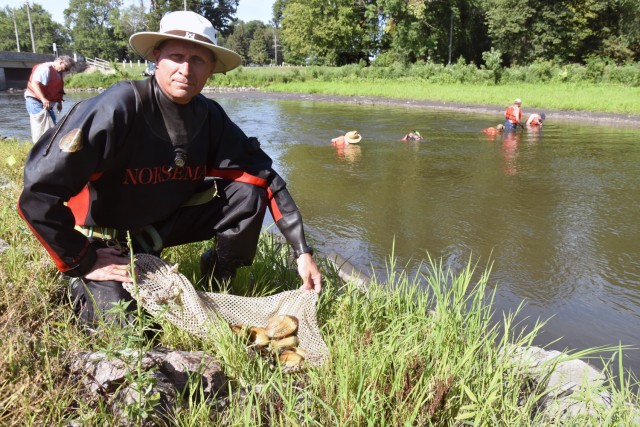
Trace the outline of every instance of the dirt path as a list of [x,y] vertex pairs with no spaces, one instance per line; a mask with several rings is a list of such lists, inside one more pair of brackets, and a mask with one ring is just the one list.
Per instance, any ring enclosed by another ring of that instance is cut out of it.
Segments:
[[[496,114],[502,117],[505,106],[467,104],[433,101],[419,101],[360,96],[348,96],[278,92],[264,92],[257,90],[235,90],[206,88],[205,92],[219,98],[258,99],[289,100],[302,100],[338,103],[349,103],[365,105],[383,105],[455,111],[455,112]],[[575,121],[612,126],[640,128],[640,115],[628,115],[592,112],[549,110],[544,110],[547,120],[551,119],[557,121]]]

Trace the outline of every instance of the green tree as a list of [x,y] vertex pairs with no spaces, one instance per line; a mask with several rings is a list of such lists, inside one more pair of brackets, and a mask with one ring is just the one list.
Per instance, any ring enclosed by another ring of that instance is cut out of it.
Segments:
[[504,52],[506,65],[531,63],[537,60],[552,60],[559,63],[574,62],[584,62],[588,57],[598,56],[612,59],[621,62],[640,58],[640,3],[632,0],[560,0],[552,2],[541,0],[485,0],[487,23],[493,47]]
[[[186,9],[197,13],[205,17],[211,21],[214,27],[224,36],[229,34],[236,13],[239,0],[186,0]],[[151,0],[150,5],[149,20],[148,24],[150,28],[155,29],[159,28],[159,23],[163,15],[169,12],[183,10],[185,9],[185,0]]]
[[247,63],[249,60],[249,49],[251,38],[246,24],[242,21],[237,21],[232,25],[231,32],[227,38],[225,39],[224,46],[236,52],[242,57],[243,63]]
[[396,57],[410,63],[420,60],[441,63],[449,63],[453,58],[464,57],[466,61],[480,62],[484,51],[490,47],[484,22],[484,12],[476,0],[454,0],[450,1],[440,0],[379,0],[378,4],[381,15],[383,37],[382,45]]
[[122,5],[122,0],[70,0],[69,7],[64,11],[65,21],[70,27],[75,49],[85,57],[98,57],[108,60],[120,60],[128,56],[128,42],[122,34],[116,34],[113,22],[118,22],[120,15],[119,9]]
[[[53,53],[53,43],[56,43],[59,54],[68,54],[72,53],[69,35],[60,24],[53,21],[50,13],[46,11],[39,4],[32,4],[29,13],[31,17],[36,53]],[[32,52],[31,37],[26,6],[27,5],[13,9],[6,7],[0,11],[0,51],[17,51],[16,36],[15,26],[17,26],[18,39],[21,52]]]
[[253,33],[249,48],[249,58],[251,63],[260,64],[265,64],[269,62],[269,57],[267,45],[267,42],[265,38],[265,31],[264,26],[260,27],[257,27]]
[[362,59],[368,60],[370,49],[366,10],[362,2],[354,2],[350,0],[335,0],[329,4],[324,0],[287,0],[282,13],[282,43],[285,47],[284,55],[287,62],[296,63],[314,62],[329,65],[341,65],[358,62]]

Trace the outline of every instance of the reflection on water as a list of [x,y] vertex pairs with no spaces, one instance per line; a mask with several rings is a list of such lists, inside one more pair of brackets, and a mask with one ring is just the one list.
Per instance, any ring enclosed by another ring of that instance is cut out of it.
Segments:
[[[338,252],[364,271],[385,277],[385,262],[393,249],[401,264],[416,270],[427,253],[457,271],[471,259],[480,269],[492,262],[491,284],[496,288],[495,310],[514,310],[523,299],[527,301],[521,317],[550,319],[537,344],[545,344],[562,337],[552,348],[581,348],[620,343],[637,347],[640,342],[640,149],[640,130],[557,122],[550,113],[541,130],[492,137],[480,130],[499,121],[501,117],[387,107],[289,101],[251,100],[217,97],[231,117],[250,135],[256,135],[284,177],[300,208],[315,246],[323,252]],[[23,123],[28,140],[28,121],[21,99],[18,113],[6,115],[6,99],[3,95],[0,134],[11,137],[6,124]],[[332,137],[357,129],[363,138],[360,144],[339,149],[329,144]],[[626,352],[625,364],[640,374],[640,356],[637,349]],[[402,135],[417,129],[426,140],[419,142],[401,141]]]

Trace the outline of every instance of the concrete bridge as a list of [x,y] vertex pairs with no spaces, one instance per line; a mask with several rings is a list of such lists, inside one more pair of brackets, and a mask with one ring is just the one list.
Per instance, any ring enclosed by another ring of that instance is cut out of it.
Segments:
[[0,53],[0,90],[6,90],[11,88],[20,89],[25,89],[30,74],[33,67],[37,64],[55,60],[54,54],[40,54],[21,52],[9,52],[5,51]]

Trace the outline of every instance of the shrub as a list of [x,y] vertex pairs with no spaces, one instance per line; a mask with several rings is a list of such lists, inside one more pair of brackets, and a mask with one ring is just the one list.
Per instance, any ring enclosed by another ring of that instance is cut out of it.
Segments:
[[495,49],[492,47],[489,51],[483,52],[482,57],[485,63],[486,68],[491,72],[493,79],[494,83],[497,84],[499,83],[502,77],[503,72],[502,61],[502,53],[499,49]]
[[546,82],[551,81],[555,69],[557,69],[554,64],[550,61],[541,60],[537,60],[526,68],[528,68],[525,78],[525,82],[530,83],[535,83]]
[[631,64],[620,66],[608,65],[603,69],[602,82],[605,83],[621,84],[626,86],[635,87],[640,86],[640,64]]

